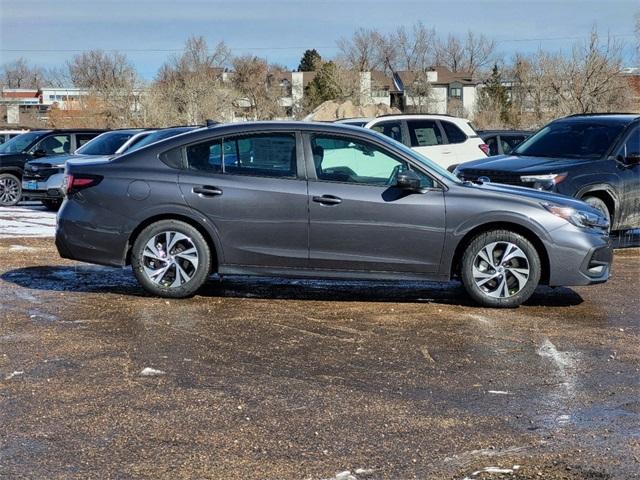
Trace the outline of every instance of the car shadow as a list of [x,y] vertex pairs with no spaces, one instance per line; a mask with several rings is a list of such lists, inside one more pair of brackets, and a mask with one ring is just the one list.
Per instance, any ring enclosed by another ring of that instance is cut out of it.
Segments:
[[[391,282],[351,280],[324,280],[290,279],[267,277],[227,276],[223,278],[214,275],[200,290],[197,296],[210,297],[330,301],[351,301],[413,303],[433,303],[464,306],[476,306],[459,282],[454,281],[445,283],[421,281]],[[25,288],[47,291],[121,294],[131,296],[150,296],[139,286],[129,267],[124,269],[87,265],[72,266],[38,266],[15,269],[0,275],[1,280]],[[581,304],[583,300],[579,294],[568,288],[539,287],[525,305],[532,306],[573,306]]]

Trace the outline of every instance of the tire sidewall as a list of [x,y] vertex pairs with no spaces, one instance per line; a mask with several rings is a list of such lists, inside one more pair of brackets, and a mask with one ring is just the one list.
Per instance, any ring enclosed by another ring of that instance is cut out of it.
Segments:
[[583,198],[583,201],[588,204],[592,207],[600,211],[606,217],[609,222],[610,227],[612,221],[611,214],[605,202],[599,198],[594,196],[588,196]]
[[[537,287],[541,276],[541,266],[540,257],[533,244],[522,235],[505,230],[494,230],[479,235],[472,240],[464,252],[461,263],[461,276],[464,287],[472,298],[482,306],[496,308],[515,308],[530,298]],[[496,298],[488,296],[477,286],[473,277],[473,262],[482,248],[493,242],[507,242],[515,244],[525,253],[529,262],[530,274],[526,285],[519,293],[507,298]]]
[[[163,220],[152,224],[144,229],[137,237],[133,245],[131,255],[131,263],[134,274],[141,285],[146,291],[156,296],[168,298],[182,298],[194,295],[197,291],[206,281],[209,275],[211,267],[211,252],[208,244],[201,233],[194,227],[184,222],[175,220]],[[190,238],[198,252],[198,267],[195,274],[187,283],[175,288],[161,286],[150,280],[144,271],[142,260],[142,253],[148,241],[163,231],[174,231],[182,233]]]

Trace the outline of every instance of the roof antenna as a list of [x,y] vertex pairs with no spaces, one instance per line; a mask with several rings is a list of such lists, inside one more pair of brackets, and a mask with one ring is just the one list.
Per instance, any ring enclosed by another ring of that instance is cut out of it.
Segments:
[[211,119],[207,119],[206,122],[206,127],[209,128],[220,124],[220,122]]

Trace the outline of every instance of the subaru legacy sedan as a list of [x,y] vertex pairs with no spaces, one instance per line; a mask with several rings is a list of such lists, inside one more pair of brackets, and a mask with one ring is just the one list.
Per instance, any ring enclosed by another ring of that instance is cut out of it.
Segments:
[[528,299],[540,283],[554,286],[596,284],[608,280],[612,256],[606,219],[599,211],[578,200],[546,192],[510,186],[464,182],[406,146],[372,130],[342,125],[301,122],[254,122],[194,130],[110,160],[66,164],[66,197],[58,216],[56,244],[62,257],[93,263],[120,266],[131,265],[138,282],[151,294],[176,298],[194,295],[211,274],[383,280],[461,280],[470,296],[483,307],[515,307]]

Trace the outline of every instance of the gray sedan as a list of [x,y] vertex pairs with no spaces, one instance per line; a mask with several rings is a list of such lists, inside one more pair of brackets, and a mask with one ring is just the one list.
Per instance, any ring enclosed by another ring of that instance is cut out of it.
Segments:
[[487,307],[515,307],[528,299],[539,285],[585,285],[605,282],[610,274],[611,253],[606,219],[596,210],[582,202],[559,195],[503,185],[463,182],[432,162],[399,143],[373,131],[343,125],[300,122],[256,122],[199,129],[154,144],[113,159],[87,163],[67,162],[67,196],[59,213],[56,243],[62,257],[106,265],[131,265],[140,284],[154,295],[178,298],[195,294],[211,273],[297,277],[448,281],[459,277],[472,299]]

